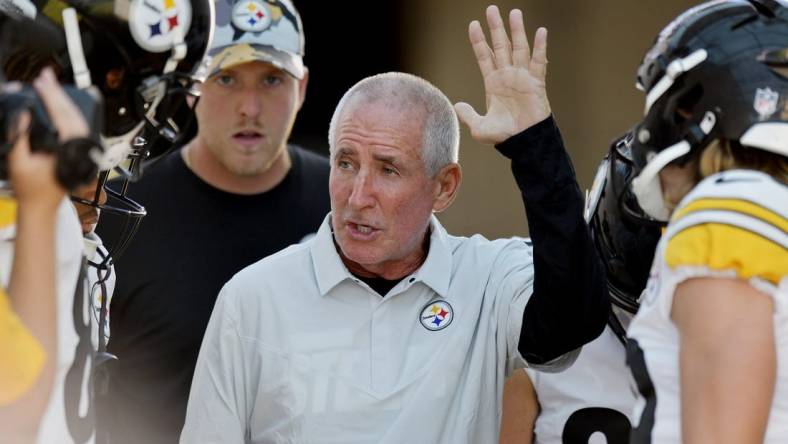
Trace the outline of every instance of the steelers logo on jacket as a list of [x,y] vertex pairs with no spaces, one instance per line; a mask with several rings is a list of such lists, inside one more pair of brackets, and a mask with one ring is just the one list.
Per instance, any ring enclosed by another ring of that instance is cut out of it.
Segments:
[[419,319],[422,325],[427,329],[431,331],[437,331],[445,328],[453,321],[453,309],[449,303],[445,301],[440,300],[436,301],[433,301],[424,306],[420,314]]

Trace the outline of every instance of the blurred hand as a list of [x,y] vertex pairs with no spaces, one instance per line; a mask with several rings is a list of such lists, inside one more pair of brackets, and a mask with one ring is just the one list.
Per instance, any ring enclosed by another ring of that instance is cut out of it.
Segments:
[[[16,197],[20,204],[37,202],[49,206],[56,207],[64,196],[66,191],[56,180],[55,171],[56,159],[54,154],[45,152],[32,152],[29,141],[30,113],[26,111],[20,114],[9,140],[16,140],[8,158],[10,180]],[[33,83],[34,88],[41,98],[50,119],[58,131],[60,141],[62,142],[78,137],[88,136],[88,127],[80,112],[59,85],[51,69],[46,68]]]
[[509,21],[512,36],[510,42],[497,6],[489,6],[486,11],[486,18],[490,31],[493,47],[489,47],[480,23],[474,20],[469,27],[469,38],[483,77],[486,96],[487,113],[483,116],[479,115],[470,104],[461,102],[454,105],[458,116],[468,127],[473,137],[480,143],[491,144],[500,143],[547,118],[551,113],[545,86],[546,68],[547,30],[543,27],[538,29],[534,38],[534,47],[532,55],[525,32],[522,12],[516,8],[510,12]]

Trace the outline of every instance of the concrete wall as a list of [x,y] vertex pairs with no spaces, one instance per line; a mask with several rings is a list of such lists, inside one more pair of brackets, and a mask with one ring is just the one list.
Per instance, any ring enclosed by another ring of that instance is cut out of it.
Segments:
[[[506,15],[511,8],[520,8],[524,11],[529,40],[538,26],[548,27],[548,91],[553,111],[557,118],[583,189],[589,187],[598,164],[613,138],[622,133],[642,116],[643,95],[634,88],[635,71],[643,55],[660,29],[679,13],[697,2],[672,0],[545,0],[513,1],[507,0],[497,3]],[[468,101],[482,113],[484,104],[481,77],[467,39],[467,24],[474,19],[480,19],[484,25],[484,10],[488,3],[472,0],[404,0],[400,14],[403,52],[401,58],[407,70],[430,80],[445,92],[453,102]],[[464,180],[458,200],[440,217],[451,233],[466,234],[480,233],[492,237],[527,234],[521,200],[507,163],[492,147],[477,145],[463,127],[460,157],[464,172]]]

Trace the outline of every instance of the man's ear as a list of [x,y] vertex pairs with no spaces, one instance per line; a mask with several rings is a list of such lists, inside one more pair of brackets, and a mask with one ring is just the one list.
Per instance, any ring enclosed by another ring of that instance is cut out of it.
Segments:
[[435,176],[436,186],[436,194],[433,206],[433,212],[441,212],[450,206],[456,196],[460,186],[462,178],[461,166],[457,163],[452,163],[442,168]]
[[304,74],[302,79],[298,80],[299,96],[300,103],[299,101],[298,109],[300,110],[304,102],[306,95],[307,87],[309,76],[309,71],[307,67],[304,67]]

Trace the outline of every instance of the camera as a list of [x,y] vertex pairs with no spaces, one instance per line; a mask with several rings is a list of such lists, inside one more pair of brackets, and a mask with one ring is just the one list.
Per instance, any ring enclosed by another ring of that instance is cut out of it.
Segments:
[[50,152],[56,156],[56,178],[65,189],[70,190],[90,182],[96,177],[98,171],[97,160],[103,151],[98,135],[102,127],[103,115],[102,101],[99,95],[70,86],[64,86],[64,90],[83,115],[90,130],[90,135],[86,138],[80,138],[60,143],[57,130],[49,118],[43,103],[35,91],[28,85],[24,85],[20,90],[12,92],[0,92],[0,181],[7,182],[9,175],[8,155],[14,144],[15,140],[7,140],[13,129],[21,112],[27,109],[31,115],[31,123],[29,129],[30,146],[32,152]]

